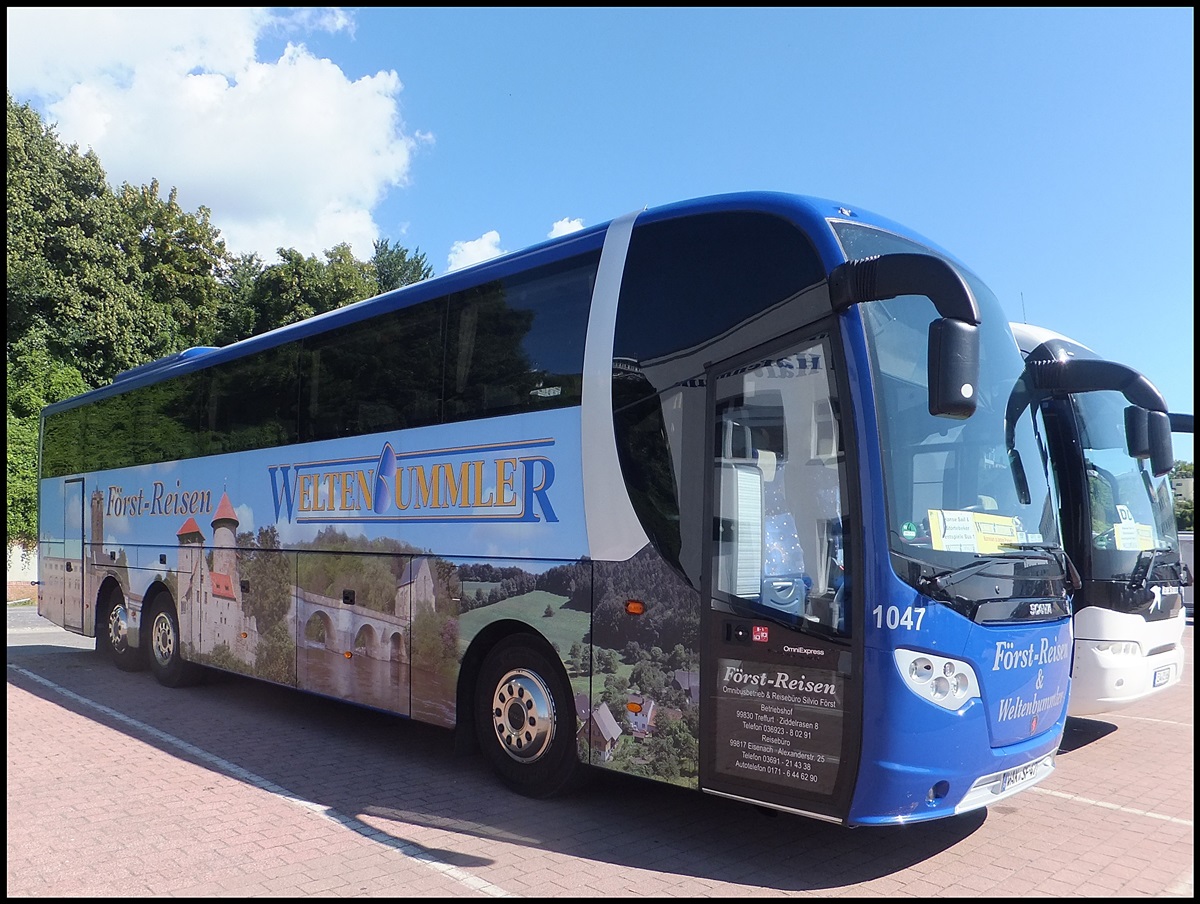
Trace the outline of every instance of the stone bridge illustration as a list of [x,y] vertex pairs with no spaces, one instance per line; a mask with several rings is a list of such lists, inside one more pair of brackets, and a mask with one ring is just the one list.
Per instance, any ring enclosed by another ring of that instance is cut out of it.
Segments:
[[379,611],[306,591],[298,587],[291,587],[292,606],[299,628],[299,642],[310,647],[322,647],[331,652],[364,655],[372,659],[405,663],[409,661],[410,616]]

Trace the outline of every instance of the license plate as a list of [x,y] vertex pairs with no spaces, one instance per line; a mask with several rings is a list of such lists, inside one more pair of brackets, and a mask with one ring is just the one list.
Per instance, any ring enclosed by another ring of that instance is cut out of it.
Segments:
[[1032,779],[1037,775],[1038,769],[1038,762],[1034,762],[1003,773],[1001,784],[1001,791],[1003,792]]
[[1165,685],[1169,682],[1171,675],[1171,667],[1167,666],[1156,670],[1153,675],[1153,687],[1157,688]]

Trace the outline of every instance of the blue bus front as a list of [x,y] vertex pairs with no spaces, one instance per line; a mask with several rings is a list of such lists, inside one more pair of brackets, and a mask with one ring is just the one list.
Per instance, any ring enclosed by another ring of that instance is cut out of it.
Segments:
[[[873,419],[862,424],[863,435],[878,439],[863,443],[858,472],[864,486],[866,562],[863,670],[863,742],[849,823],[885,824],[964,812],[994,803],[1045,778],[1051,771],[1065,724],[1070,678],[1072,635],[1068,598],[1071,566],[1062,549],[1040,412],[1018,403],[1026,391],[1023,361],[994,297],[973,275],[961,267],[981,310],[981,354],[975,413],[960,421],[931,416],[924,406],[923,375],[911,364],[936,314],[926,300],[910,298],[867,303],[858,307],[863,335],[857,366],[871,375]],[[851,223],[833,224],[849,257],[912,250],[909,240]]]
[[[983,284],[949,256],[897,226],[858,211],[817,205],[779,208],[811,240],[831,277],[686,353],[708,358],[702,377],[675,380],[662,398],[667,434],[686,438],[691,393],[706,393],[708,475],[690,471],[687,451],[679,457],[680,486],[710,483],[699,546],[709,550],[703,578],[700,787],[710,793],[849,825],[899,824],[954,815],[990,805],[1049,776],[1065,725],[1071,663],[1070,566],[1059,541],[1058,508],[1044,458],[1040,412],[1028,403],[1024,363],[999,304]],[[978,304],[977,335],[978,374],[961,391],[970,404],[947,405],[944,342],[943,275]],[[950,267],[868,272],[873,258],[935,257]],[[843,261],[867,262],[848,303],[839,295]],[[657,366],[687,375],[678,354]],[[680,491],[682,521],[690,523],[689,496]],[[678,556],[687,571],[687,537]]]

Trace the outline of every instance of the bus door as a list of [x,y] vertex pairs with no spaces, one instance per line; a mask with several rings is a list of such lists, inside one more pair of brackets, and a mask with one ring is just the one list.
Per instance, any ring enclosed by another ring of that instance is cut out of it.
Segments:
[[830,368],[830,343],[824,335],[721,363],[708,371],[711,465],[704,524],[711,525],[705,547],[703,634],[701,786],[705,791],[834,821],[845,818],[856,773],[861,682],[853,653],[847,554],[856,547],[843,537],[846,490],[845,460],[836,382]]
[[64,518],[65,523],[64,578],[64,618],[61,626],[69,630],[82,631],[84,618],[85,564],[86,539],[84,533],[86,521],[85,514],[84,483],[82,479],[66,480],[65,487]]

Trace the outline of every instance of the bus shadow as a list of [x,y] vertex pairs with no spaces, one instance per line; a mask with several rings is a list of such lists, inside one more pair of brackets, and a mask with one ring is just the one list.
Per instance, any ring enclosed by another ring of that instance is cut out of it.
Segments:
[[1065,754],[1077,750],[1103,738],[1117,730],[1117,725],[1108,722],[1080,717],[1067,717],[1063,739],[1059,748],[1059,754]]
[[[628,776],[593,770],[589,785],[569,797],[534,801],[505,790],[479,754],[455,754],[452,734],[446,730],[235,675],[210,672],[204,685],[180,690],[163,689],[148,673],[120,673],[92,652],[9,647],[9,684],[183,760],[260,787],[264,782],[297,799],[321,805],[340,824],[374,842],[464,869],[486,870],[503,864],[503,846],[511,845],[628,868],[751,887],[798,892],[845,888],[898,873],[946,852],[979,831],[988,820],[988,810],[911,826],[847,828]],[[429,837],[428,829],[470,842],[423,848],[413,837]],[[113,807],[121,806],[115,789]]]

